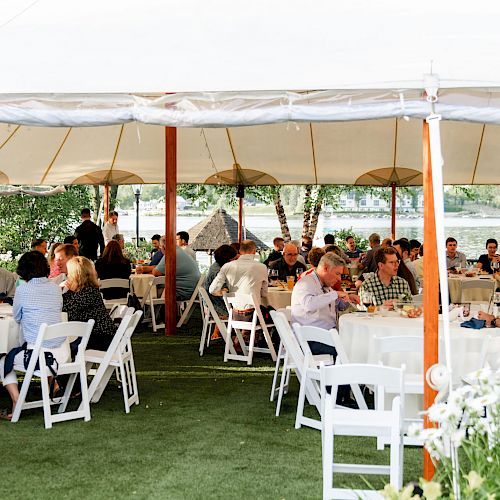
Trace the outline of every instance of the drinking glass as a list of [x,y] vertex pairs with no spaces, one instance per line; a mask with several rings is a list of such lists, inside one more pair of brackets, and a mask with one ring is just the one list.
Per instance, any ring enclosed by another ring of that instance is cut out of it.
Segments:
[[365,307],[368,312],[368,307],[373,304],[373,294],[370,292],[365,292],[363,295],[363,304]]
[[491,267],[494,273],[495,273],[499,270],[500,266],[500,263],[497,261],[492,261],[491,263]]
[[275,285],[278,279],[278,270],[276,269],[270,269],[269,271],[269,275],[270,283],[274,285]]
[[500,292],[495,292],[493,295],[493,301],[497,307],[500,307]]
[[298,280],[303,271],[301,270],[303,269],[297,268],[296,271],[296,279]]

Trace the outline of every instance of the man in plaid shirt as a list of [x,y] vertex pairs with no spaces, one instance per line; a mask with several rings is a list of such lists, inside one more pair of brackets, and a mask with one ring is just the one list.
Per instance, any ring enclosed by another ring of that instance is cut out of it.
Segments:
[[371,293],[373,298],[373,304],[378,306],[384,304],[391,304],[395,300],[402,300],[408,302],[412,302],[412,296],[410,288],[407,282],[402,278],[397,276],[399,261],[397,252],[393,247],[379,248],[375,253],[374,258],[379,270],[366,278],[360,289],[360,298],[362,302],[366,293]]

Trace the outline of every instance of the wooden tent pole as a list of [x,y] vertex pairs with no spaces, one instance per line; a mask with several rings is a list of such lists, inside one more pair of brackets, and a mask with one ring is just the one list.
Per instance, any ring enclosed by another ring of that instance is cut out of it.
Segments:
[[243,215],[244,197],[244,193],[245,189],[243,185],[238,185],[236,195],[238,199],[238,243],[241,243],[243,236]]
[[[438,330],[439,296],[438,262],[436,236],[436,228],[432,176],[429,127],[428,123],[424,120],[423,125],[423,171],[424,203],[424,297],[424,372],[424,408],[428,409],[433,403],[437,393],[426,382],[425,375],[430,367],[438,362]],[[429,454],[424,447],[424,465],[423,478],[430,481],[436,471]],[[428,418],[424,416],[424,427],[428,429],[431,425]]]
[[109,214],[109,183],[106,182],[104,185],[104,207],[103,209],[104,215],[103,219],[105,224],[108,222]]
[[177,152],[177,129],[173,127],[165,127],[165,196],[166,210],[165,229],[166,241],[165,264],[165,335],[170,336],[176,334],[177,313],[176,296],[176,190]]
[[396,183],[392,181],[391,188],[392,192],[391,201],[391,237],[393,241],[395,240],[396,236]]

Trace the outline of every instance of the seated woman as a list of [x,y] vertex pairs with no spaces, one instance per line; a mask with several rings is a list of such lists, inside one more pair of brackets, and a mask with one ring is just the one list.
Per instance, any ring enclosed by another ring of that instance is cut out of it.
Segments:
[[73,258],[67,262],[67,282],[68,291],[63,294],[63,311],[68,313],[68,321],[79,321],[86,322],[90,319],[94,319],[95,323],[87,346],[88,349],[107,350],[111,342],[116,331],[116,327],[111,319],[109,314],[105,307],[102,297],[100,293],[95,270],[93,263],[85,257],[79,256]]
[[214,296],[209,293],[209,287],[219,272],[223,265],[235,259],[238,255],[236,249],[229,245],[224,244],[217,248],[214,253],[215,262],[210,267],[208,271],[204,282],[204,286],[211,299],[215,309],[219,316],[226,318],[228,314],[223,298],[219,296]]
[[55,260],[55,252],[58,247],[62,245],[62,243],[58,242],[54,242],[50,247],[47,259],[50,267],[50,271],[49,278],[54,278],[60,275],[62,273],[61,272]]
[[[19,261],[16,272],[25,281],[18,288],[14,297],[13,312],[13,319],[20,324],[24,343],[22,347],[13,349],[8,355],[0,360],[0,377],[11,398],[14,408],[19,396],[19,391],[16,374],[12,369],[15,364],[24,364],[25,349],[33,349],[42,323],[55,324],[61,322],[61,311],[63,301],[61,291],[58,285],[48,279],[50,270],[48,263],[43,254],[37,251],[32,251],[23,255]],[[70,359],[69,343],[64,341],[66,339],[53,339],[42,344],[43,347],[49,349],[58,363],[64,363]],[[9,420],[12,418],[12,413],[7,413],[2,417]]]
[[[481,270],[491,274],[495,272],[492,266],[498,266],[500,262],[500,257],[496,253],[498,246],[497,239],[487,239],[486,244],[487,254],[482,254],[479,258],[477,263],[477,267]],[[499,267],[496,267],[497,272]]]
[[[129,279],[131,272],[131,262],[124,256],[119,242],[115,240],[111,240],[106,246],[102,256],[95,262],[95,268],[97,272],[98,278],[102,280],[116,278]],[[102,290],[103,297],[107,300],[112,299],[123,298],[127,296],[128,291],[123,288],[111,288]]]

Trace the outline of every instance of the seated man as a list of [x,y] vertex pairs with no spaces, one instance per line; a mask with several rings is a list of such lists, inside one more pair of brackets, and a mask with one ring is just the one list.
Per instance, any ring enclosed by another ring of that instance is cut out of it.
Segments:
[[[238,292],[251,295],[258,298],[267,296],[268,286],[268,280],[267,269],[265,265],[255,260],[256,246],[254,242],[250,240],[243,240],[240,246],[240,257],[236,260],[224,264],[215,278],[209,288],[209,293],[215,296],[220,296],[226,291],[237,293]],[[235,310],[240,320],[246,321],[253,316],[253,305],[240,302]],[[223,288],[226,283],[229,289]]]
[[420,248],[422,244],[418,240],[414,239],[409,240],[410,246],[410,258],[413,262],[414,261],[418,260]]
[[79,250],[79,246],[78,239],[73,235],[69,235],[71,236],[66,236],[63,241],[64,244],[70,244],[74,246],[77,251]]
[[374,305],[380,305],[385,304],[390,305],[396,300],[412,301],[412,294],[407,281],[397,275],[399,263],[397,252],[395,248],[391,247],[379,248],[373,256],[378,267],[378,271],[368,276],[363,283],[360,289],[360,297],[362,301],[365,293],[371,293]]
[[300,254],[304,259],[307,265],[308,262],[308,254],[312,247],[312,238],[308,236],[303,236],[302,239],[302,244],[299,251]]
[[364,252],[356,247],[356,243],[354,238],[352,235],[348,235],[345,239],[347,248],[345,252],[348,257],[352,259],[359,259],[362,254]]
[[43,239],[36,239],[32,241],[31,246],[31,250],[34,251],[32,250],[38,251],[44,255],[46,255],[47,251],[47,240]]
[[189,234],[185,231],[181,231],[176,234],[176,242],[179,247],[188,255],[194,260],[196,261],[196,252],[190,247],[188,243],[189,241]]
[[297,271],[300,273],[306,270],[306,266],[297,260],[299,253],[297,247],[290,243],[289,243],[284,246],[283,255],[279,260],[270,263],[269,268],[278,270],[278,276],[281,281],[286,281],[287,276],[297,276]]
[[377,268],[376,263],[374,257],[375,252],[381,247],[380,242],[380,235],[376,233],[372,233],[369,237],[369,241],[370,249],[366,254],[361,263],[361,269],[363,269],[363,272],[376,272]]
[[[196,262],[178,246],[176,246],[176,298],[178,301],[190,299],[196,287],[200,277],[200,273]],[[165,275],[165,255],[164,255],[158,265],[153,269],[152,274],[155,276],[160,276]],[[165,236],[162,236],[160,243],[161,248],[164,254],[165,254]]]
[[457,251],[457,240],[451,236],[446,239],[446,244],[447,254],[446,252],[447,269],[456,268],[466,268],[467,266],[466,256],[461,252]]
[[[346,309],[351,301],[356,303],[360,301],[357,296],[352,296],[343,291],[336,291],[332,288],[341,281],[341,276],[346,262],[334,253],[328,253],[322,256],[318,265],[314,271],[303,275],[294,287],[292,292],[291,303],[292,323],[315,326],[326,329],[336,328],[336,311]],[[320,354],[318,351],[313,354]]]
[[151,258],[149,265],[152,266],[156,266],[160,262],[162,257],[163,257],[163,253],[160,248],[160,242],[161,236],[158,234],[156,234],[152,236],[151,240],[153,248],[150,255],[150,260]]
[[64,292],[66,290],[67,268],[67,262],[74,257],[78,256],[78,252],[76,248],[71,244],[64,244],[58,246],[55,251],[55,261],[61,274],[55,277],[50,279],[50,281],[53,281],[59,285],[60,285]]
[[285,243],[284,244],[284,239],[281,237],[275,237],[273,241],[273,244],[274,248],[273,249],[268,256],[264,263],[268,267],[270,263],[280,259],[282,257],[282,253]]
[[0,303],[3,302],[12,305],[16,289],[16,285],[17,275],[3,268],[0,268]]

